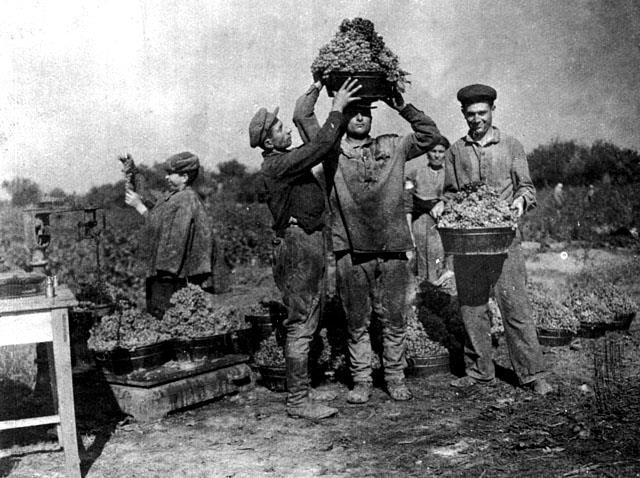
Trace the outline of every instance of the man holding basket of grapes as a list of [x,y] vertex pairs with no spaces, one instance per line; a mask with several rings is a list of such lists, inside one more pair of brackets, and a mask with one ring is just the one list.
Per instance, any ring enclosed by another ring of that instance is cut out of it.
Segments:
[[[466,332],[465,349],[466,376],[453,381],[451,385],[458,388],[494,384],[495,378],[489,318],[486,313],[489,297],[492,289],[502,313],[507,344],[512,365],[522,385],[543,396],[552,390],[545,378],[545,367],[526,290],[526,269],[517,232],[506,254],[492,255],[455,255],[454,266],[460,309]],[[445,154],[445,197],[453,198],[456,193],[475,183],[483,183],[499,200],[508,202],[516,219],[536,206],[536,196],[523,147],[518,141],[492,125],[492,115],[497,92],[489,86],[476,84],[461,88],[456,96],[462,105],[462,112],[469,128],[468,134],[455,142]]]

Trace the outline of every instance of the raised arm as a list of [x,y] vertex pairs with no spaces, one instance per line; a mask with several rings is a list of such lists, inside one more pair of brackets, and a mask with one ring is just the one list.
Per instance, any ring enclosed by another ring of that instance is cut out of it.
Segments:
[[439,131],[434,121],[428,116],[416,108],[411,104],[405,104],[403,97],[398,91],[394,96],[384,100],[388,105],[400,113],[401,116],[410,123],[414,132],[399,139],[398,147],[406,160],[412,159],[425,153],[433,143],[439,134]]
[[361,99],[356,96],[360,87],[355,80],[349,79],[343,84],[334,97],[332,109],[324,125],[309,142],[300,147],[282,154],[271,156],[263,168],[263,173],[276,177],[294,180],[321,162],[332,149],[343,133],[346,126],[342,112],[349,103]]
[[314,112],[314,108],[319,96],[322,86],[321,82],[317,81],[297,100],[294,110],[293,117],[293,122],[297,129],[304,143],[308,143],[314,140],[320,129],[320,124]]

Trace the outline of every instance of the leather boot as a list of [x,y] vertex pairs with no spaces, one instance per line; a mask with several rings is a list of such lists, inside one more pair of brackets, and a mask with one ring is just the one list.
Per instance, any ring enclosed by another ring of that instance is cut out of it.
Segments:
[[286,407],[288,415],[294,418],[304,418],[312,420],[318,420],[330,417],[338,413],[338,409],[324,405],[324,404],[311,400],[311,398],[307,396],[303,401],[294,405],[287,403],[287,407]]

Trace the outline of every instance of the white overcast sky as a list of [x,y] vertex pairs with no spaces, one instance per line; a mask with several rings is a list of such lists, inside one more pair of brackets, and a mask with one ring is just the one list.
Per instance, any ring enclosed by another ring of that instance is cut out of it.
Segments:
[[[372,20],[390,48],[399,56],[402,67],[412,73],[406,98],[433,117],[444,134],[453,140],[465,132],[455,95],[460,86],[478,82],[490,84],[498,90],[495,124],[519,138],[528,150],[555,137],[589,143],[602,138],[624,147],[640,149],[638,126],[640,115],[640,3],[633,0],[607,1],[495,1],[415,0],[345,1],[214,0],[6,1],[0,7],[0,181],[18,176],[34,179],[46,191],[58,187],[83,194],[92,186],[121,179],[117,154],[128,151],[141,163],[151,164],[177,152],[189,149],[199,155],[205,167],[212,169],[220,162],[235,158],[254,170],[260,165],[260,153],[248,146],[247,124],[258,107],[280,105],[282,119],[289,124],[294,102],[311,82],[309,67],[319,48],[331,39],[342,19],[362,16]],[[374,133],[407,132],[407,125],[392,111],[383,105],[374,113]],[[317,109],[323,120],[331,103],[323,92]]]

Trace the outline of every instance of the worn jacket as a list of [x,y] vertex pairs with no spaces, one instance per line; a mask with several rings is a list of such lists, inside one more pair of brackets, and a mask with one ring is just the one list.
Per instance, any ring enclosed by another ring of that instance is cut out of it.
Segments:
[[[412,248],[409,229],[405,219],[403,199],[405,161],[425,153],[439,133],[434,121],[411,105],[406,105],[400,113],[411,125],[414,132],[406,136],[386,135],[367,139],[364,144],[353,148],[345,137],[329,156],[338,157],[337,166],[335,161],[325,161],[324,168],[329,196],[330,217],[334,252],[348,250],[357,253],[372,253],[403,252]],[[318,95],[317,89],[313,88],[297,102],[294,120],[303,140],[309,141],[315,137],[319,127],[313,111]]]
[[145,239],[148,243],[143,247],[148,263],[148,274],[152,276],[165,271],[183,278],[212,272],[212,255],[215,247],[213,237],[212,222],[198,194],[192,188],[188,187],[181,191],[170,193],[156,203],[146,216]]
[[526,211],[536,206],[536,191],[530,177],[528,164],[523,146],[514,138],[501,132],[498,128],[492,127],[487,133],[481,143],[475,141],[468,135],[457,140],[445,153],[445,182],[444,187],[445,195],[456,192],[468,183],[481,181],[494,188],[499,192],[501,199],[511,202],[518,197],[524,197]]
[[328,117],[323,127],[318,130],[313,141],[309,141],[302,146],[285,152],[273,151],[263,153],[263,161],[261,171],[264,178],[268,194],[268,204],[274,219],[273,228],[277,231],[284,229],[292,217],[308,233],[322,228],[325,223],[325,197],[318,180],[312,173],[312,168],[321,162],[333,148],[344,131],[344,120],[341,112],[331,112]]

